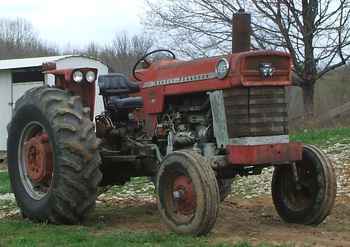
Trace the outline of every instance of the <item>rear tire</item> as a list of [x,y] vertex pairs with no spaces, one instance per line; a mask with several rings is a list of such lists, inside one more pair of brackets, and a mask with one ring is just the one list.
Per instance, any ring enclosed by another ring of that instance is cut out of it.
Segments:
[[208,234],[215,224],[219,209],[219,191],[215,175],[210,164],[210,161],[197,153],[184,151],[176,151],[165,158],[160,167],[157,178],[158,207],[162,218],[166,225],[175,232],[181,234],[188,234],[196,236]]
[[[31,220],[42,222],[49,222],[59,224],[75,224],[81,222],[95,205],[97,187],[102,177],[99,167],[101,161],[98,149],[98,142],[95,135],[93,124],[90,120],[90,108],[84,108],[79,97],[59,89],[44,87],[28,90],[16,103],[13,119],[8,127],[8,152],[9,172],[12,189],[15,195],[17,203],[23,214]],[[47,133],[52,150],[52,159],[53,163],[52,176],[46,192],[40,191],[42,195],[38,197],[35,196],[39,186],[35,182],[31,186],[32,179],[23,175],[23,167],[27,167],[27,159],[20,158],[23,145],[22,137],[27,128],[25,127],[33,123],[42,126],[42,130]]]
[[275,207],[278,213],[285,222],[309,225],[319,225],[329,215],[333,207],[336,195],[336,179],[333,166],[325,154],[321,150],[314,146],[309,145],[305,145],[303,152],[303,160],[296,162],[296,166],[299,182],[295,182],[295,178],[291,165],[277,166],[274,171],[272,182],[272,196]]

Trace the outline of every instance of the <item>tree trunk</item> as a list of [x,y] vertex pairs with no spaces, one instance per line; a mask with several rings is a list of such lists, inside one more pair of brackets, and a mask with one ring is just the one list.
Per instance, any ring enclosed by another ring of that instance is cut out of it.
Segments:
[[311,82],[307,81],[309,82],[304,82],[302,85],[303,96],[304,108],[304,117],[307,119],[312,118],[314,115],[314,96],[315,86],[315,82]]

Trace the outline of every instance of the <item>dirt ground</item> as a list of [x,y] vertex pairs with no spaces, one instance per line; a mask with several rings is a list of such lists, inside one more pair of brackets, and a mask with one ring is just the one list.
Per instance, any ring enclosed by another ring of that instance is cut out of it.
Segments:
[[[209,237],[211,243],[235,243],[241,241],[248,241],[254,244],[266,243],[277,244],[290,244],[293,246],[350,246],[350,198],[338,198],[331,216],[328,217],[325,222],[316,227],[288,224],[283,222],[276,213],[273,206],[271,198],[267,197],[262,197],[250,200],[244,199],[241,200],[229,198],[222,204],[220,214],[216,225]],[[168,232],[166,226],[162,224],[154,201],[143,202],[135,200],[129,203],[124,201],[104,203],[99,205],[89,224],[96,224],[96,221],[103,225],[103,232],[108,231],[122,230],[135,231],[153,231]]]
[[[249,199],[239,199],[235,196],[231,196],[222,204],[217,222],[212,232],[208,237],[210,242],[215,243],[236,243],[242,241],[248,241],[253,244],[269,243],[272,244],[286,244],[292,246],[309,246],[350,247],[350,197],[346,196],[338,196],[336,203],[331,214],[324,223],[316,227],[290,224],[285,223],[280,219],[275,210],[270,196],[261,196],[257,198]],[[99,200],[97,204],[97,208],[89,220],[86,225],[96,229],[96,225],[100,226],[96,232],[98,234],[109,232],[113,233],[117,230],[134,231],[142,232],[143,231],[170,232],[162,222],[158,213],[155,199],[153,197],[129,199],[114,197],[106,197]],[[6,165],[0,162],[0,169],[6,169]],[[19,218],[18,212],[12,216]]]

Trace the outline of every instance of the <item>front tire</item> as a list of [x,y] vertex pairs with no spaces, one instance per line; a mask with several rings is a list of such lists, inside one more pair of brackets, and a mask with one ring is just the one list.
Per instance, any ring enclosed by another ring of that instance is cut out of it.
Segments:
[[158,207],[163,221],[175,232],[181,234],[188,234],[197,236],[209,233],[216,221],[219,208],[219,191],[215,175],[210,164],[210,161],[197,153],[184,151],[176,151],[165,158],[160,167],[157,178]]
[[305,145],[303,152],[303,160],[296,162],[296,169],[298,181],[296,181],[292,165],[277,166],[274,171],[272,182],[272,196],[275,207],[278,213],[285,222],[309,225],[319,225],[329,215],[334,204],[336,193],[336,179],[333,166],[329,160],[323,152],[315,146]]
[[8,152],[9,172],[12,189],[15,195],[17,203],[23,214],[31,220],[42,222],[49,222],[59,224],[75,224],[81,222],[95,205],[97,187],[102,177],[99,167],[101,161],[98,150],[98,143],[95,136],[93,124],[90,120],[90,113],[89,108],[84,108],[80,98],[60,89],[40,87],[27,91],[16,103],[13,119],[8,127],[8,142],[7,146]]

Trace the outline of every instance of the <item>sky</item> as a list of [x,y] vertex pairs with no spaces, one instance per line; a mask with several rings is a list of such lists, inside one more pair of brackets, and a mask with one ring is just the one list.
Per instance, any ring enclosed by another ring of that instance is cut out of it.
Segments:
[[0,6],[0,18],[24,18],[32,23],[35,29],[39,32],[40,38],[52,44],[58,45],[60,47],[64,47],[68,44],[75,48],[80,48],[94,41],[102,45],[107,43],[113,39],[116,33],[126,31],[129,35],[142,33],[141,17],[144,15],[144,0],[48,0],[1,0]]

